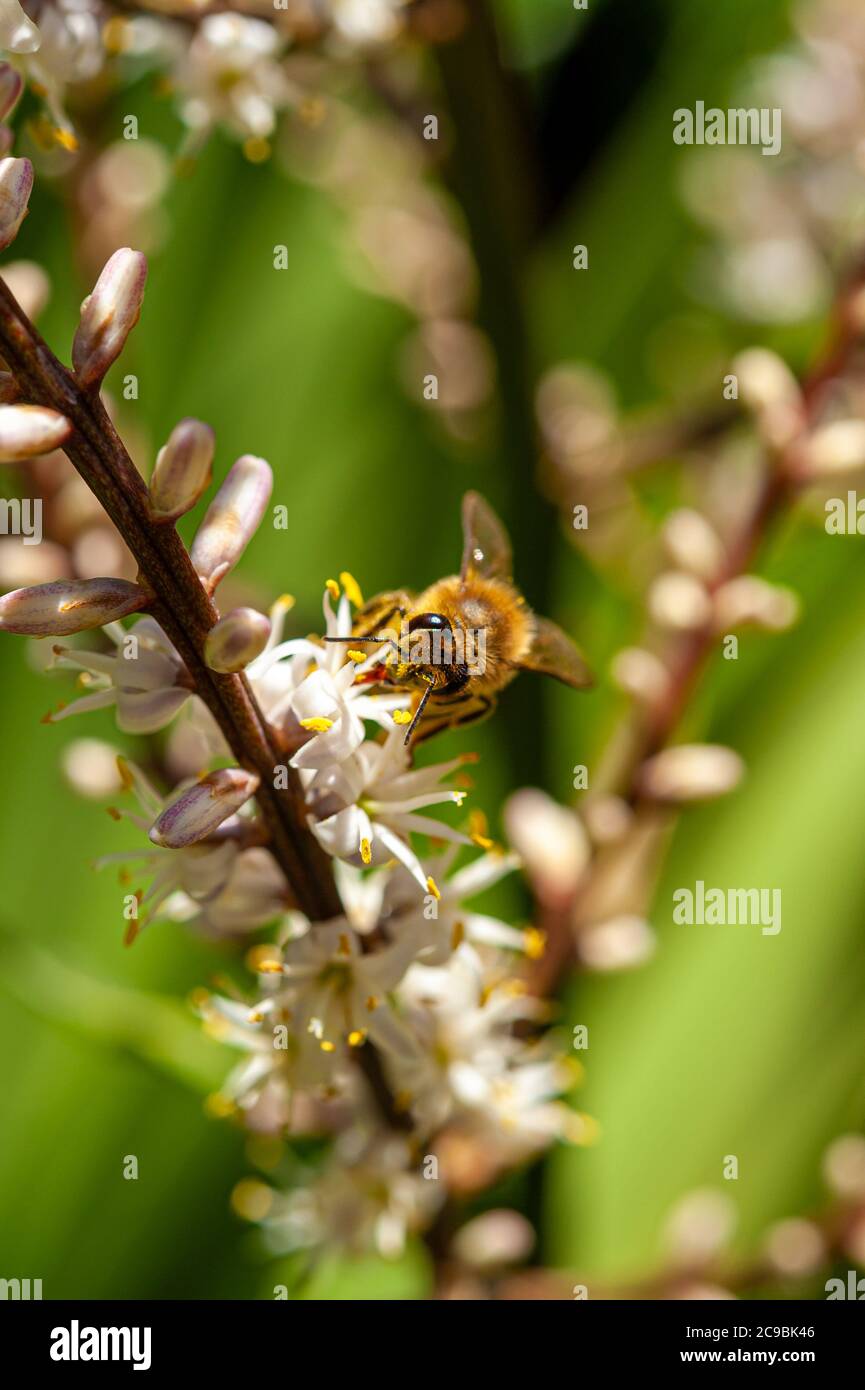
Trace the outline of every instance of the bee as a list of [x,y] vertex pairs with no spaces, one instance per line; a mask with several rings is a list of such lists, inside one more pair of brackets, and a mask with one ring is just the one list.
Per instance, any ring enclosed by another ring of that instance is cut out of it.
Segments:
[[418,692],[404,741],[421,741],[446,728],[466,726],[491,714],[499,694],[522,669],[549,675],[578,690],[592,685],[592,678],[581,652],[555,623],[534,614],[512,580],[512,551],[506,529],[490,506],[477,492],[468,492],[462,503],[463,555],[459,574],[438,580],[417,596],[403,589],[378,594],[356,613],[351,638],[327,639],[355,644],[374,643],[389,646],[388,656],[364,672],[360,679],[371,684],[410,688]]

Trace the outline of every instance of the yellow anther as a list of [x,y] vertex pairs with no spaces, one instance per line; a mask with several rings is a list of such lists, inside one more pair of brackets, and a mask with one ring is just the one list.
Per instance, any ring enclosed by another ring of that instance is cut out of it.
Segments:
[[362,838],[360,842],[360,853],[362,861],[365,865],[370,865],[372,857],[371,846],[369,838]]
[[266,959],[257,963],[256,968],[258,973],[267,974],[277,974],[282,973],[282,965],[278,960],[270,959]]
[[271,145],[266,138],[259,136],[251,136],[243,144],[243,154],[249,162],[256,164],[264,162],[271,156]]
[[326,717],[311,717],[300,721],[301,727],[309,731],[317,733],[325,732],[332,727],[334,721]]
[[347,653],[348,658],[353,662],[357,664],[361,664],[366,660],[367,654],[360,650],[356,649],[349,649]]
[[205,1098],[205,1109],[208,1114],[216,1118],[225,1118],[231,1116],[236,1110],[235,1103],[228,1097],[220,1093],[214,1093]]
[[375,996],[371,995],[367,997],[365,1003],[366,1007],[369,1012],[375,1011],[379,1005],[379,999]]
[[361,590],[356,580],[350,572],[342,571],[339,577],[346,595],[353,606],[357,608],[362,607],[364,602]]
[[474,845],[486,851],[489,851],[495,848],[495,842],[490,838],[477,834],[472,834],[470,837]]
[[531,927],[524,931],[523,940],[525,952],[529,959],[537,960],[542,957],[546,949],[547,933],[537,928]]
[[332,599],[337,600],[340,596],[340,591],[339,586],[334,579],[331,578],[326,581],[326,588]]
[[348,1035],[348,1045],[354,1048],[361,1046],[365,1042],[367,1035],[366,1030],[352,1030]]
[[429,893],[437,900],[441,900],[441,893],[433,877],[429,876],[427,879],[427,888]]
[[339,937],[339,953],[345,956],[350,956],[350,943],[348,935],[345,933],[341,933]]
[[73,152],[79,148],[79,143],[77,138],[72,131],[61,127],[56,127],[54,131],[55,142],[68,151]]
[[454,791],[452,794],[453,799],[457,806],[461,807],[468,793],[464,791]]
[[133,788],[134,782],[128,763],[122,755],[118,755],[116,759],[116,766],[123,788],[129,790]]
[[252,1010],[248,1016],[248,1022],[252,1024],[257,1024],[263,1021],[264,1016],[262,1012],[258,1010]]
[[392,714],[394,724],[402,726],[410,724],[413,716],[410,710],[395,710]]
[[274,607],[283,611],[288,611],[294,607],[296,601],[294,596],[284,592],[275,602]]
[[320,1043],[320,1049],[326,1053],[333,1053],[335,1050],[335,1044],[328,1040],[322,1040]]
[[456,950],[465,938],[465,925],[461,920],[454,923],[451,936],[451,944],[452,950]]

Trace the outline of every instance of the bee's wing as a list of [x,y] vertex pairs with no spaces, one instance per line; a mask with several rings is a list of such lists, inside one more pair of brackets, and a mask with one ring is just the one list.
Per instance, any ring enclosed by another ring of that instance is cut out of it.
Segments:
[[460,576],[464,579],[472,573],[491,578],[510,579],[512,574],[512,551],[507,533],[501,521],[483,497],[476,492],[470,490],[464,497],[462,507],[462,521],[464,542]]
[[544,618],[536,617],[536,633],[527,655],[517,663],[520,669],[533,671],[551,676],[570,686],[580,689],[590,687],[594,682],[588,666],[580,651],[563,630],[554,623]]

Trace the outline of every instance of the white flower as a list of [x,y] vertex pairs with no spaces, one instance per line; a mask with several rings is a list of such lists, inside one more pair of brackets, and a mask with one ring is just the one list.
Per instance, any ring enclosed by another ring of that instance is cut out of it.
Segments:
[[394,858],[406,867],[424,892],[434,891],[418,857],[408,841],[411,832],[471,845],[470,837],[437,820],[416,813],[422,808],[448,802],[461,806],[466,793],[438,786],[440,780],[464,762],[463,758],[421,769],[412,769],[401,728],[394,728],[383,744],[364,742],[346,762],[318,773],[306,785],[306,797],[311,813],[310,826],[327,853],[355,864],[378,864]]
[[293,767],[320,769],[343,761],[362,744],[365,734],[364,720],[386,728],[393,728],[392,711],[406,708],[411,698],[402,693],[372,692],[363,679],[376,663],[381,647],[367,648],[368,656],[361,662],[346,657],[352,630],[351,606],[344,592],[334,613],[329,590],[324,591],[325,640],[321,642],[307,638],[278,641],[282,615],[270,614],[273,627],[271,639],[261,656],[251,663],[246,672],[265,715],[271,723],[288,731],[299,724],[312,735],[290,760]]
[[92,652],[70,647],[55,647],[55,667],[63,669],[78,668],[94,678],[87,683],[92,692],[74,701],[49,717],[50,722],[56,722],[71,715],[116,704],[118,728],[129,733],[148,734],[165,727],[192,696],[191,688],[182,683],[186,675],[183,663],[161,628],[152,618],[144,617],[127,630],[117,623],[103,629],[117,646],[117,654]]
[[182,95],[181,116],[187,126],[200,133],[220,123],[242,138],[267,138],[274,129],[277,111],[287,103],[290,88],[279,62],[285,42],[272,26],[260,19],[231,13],[207,15],[199,24],[176,74],[177,85]]
[[[115,852],[96,861],[99,868],[111,863],[141,862],[154,874],[150,886],[140,899],[142,906],[147,905],[153,914],[172,893],[180,889],[195,903],[203,903],[219,894],[229,881],[242,846],[241,832],[244,824],[240,817],[234,815],[221,824],[218,831],[207,840],[181,849],[169,849],[156,846],[148,840],[146,849]],[[147,836],[154,821],[164,810],[166,802],[152,786],[140,769],[118,758],[118,767],[126,787],[133,792],[144,814],[140,815],[127,809],[112,809],[113,818],[128,820]],[[140,920],[130,923],[127,941],[131,941],[143,924]]]
[[20,55],[30,54],[38,50],[41,41],[40,32],[26,14],[17,0],[0,0],[0,49]]
[[359,47],[385,43],[397,37],[402,27],[402,14],[406,8],[407,0],[331,0],[332,23],[337,33],[351,44]]
[[286,1250],[334,1245],[356,1253],[374,1248],[385,1258],[397,1258],[402,1254],[408,1234],[427,1226],[444,1197],[441,1183],[427,1180],[416,1164],[409,1141],[394,1133],[367,1138],[352,1130],[339,1138],[322,1171],[311,1182],[286,1194],[278,1194],[264,1222],[269,1242],[275,1249]]
[[399,998],[423,1047],[413,1056],[386,1057],[385,1062],[396,1088],[410,1105],[414,1116],[424,1130],[437,1127],[453,1116],[468,1116],[483,1137],[517,1162],[558,1137],[588,1141],[591,1124],[556,1098],[572,1084],[573,1074],[566,1061],[550,1054],[546,1043],[527,1042],[514,1035],[513,1024],[523,1020],[539,1023],[548,1020],[548,1005],[527,995],[519,981],[487,978],[479,953],[466,944],[459,947],[445,968],[414,964],[399,990]]
[[63,105],[67,86],[88,81],[100,73],[105,61],[105,49],[102,41],[101,18],[95,5],[88,0],[54,0],[40,7],[38,32],[41,39],[37,51],[28,50],[32,55],[26,61],[28,75],[39,90],[57,127],[55,134],[66,148],[75,148],[77,143]]
[[264,848],[254,846],[240,851],[234,859],[227,877],[215,893],[196,897],[188,892],[175,892],[165,901],[163,915],[175,921],[181,921],[209,936],[218,937],[237,935],[253,932],[284,913],[289,901],[288,888],[283,874],[270,852]]

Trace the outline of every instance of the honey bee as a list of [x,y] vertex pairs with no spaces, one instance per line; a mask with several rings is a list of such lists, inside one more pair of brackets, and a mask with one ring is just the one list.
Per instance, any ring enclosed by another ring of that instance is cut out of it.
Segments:
[[460,574],[438,580],[417,596],[403,589],[378,594],[356,613],[351,638],[328,639],[354,644],[375,643],[389,646],[389,654],[359,677],[367,683],[412,688],[417,694],[404,741],[421,741],[442,730],[476,722],[493,712],[499,692],[523,669],[549,675],[576,689],[591,686],[592,676],[578,648],[556,624],[534,614],[512,580],[512,552],[506,529],[487,502],[477,492],[466,493],[462,504],[463,550]]

